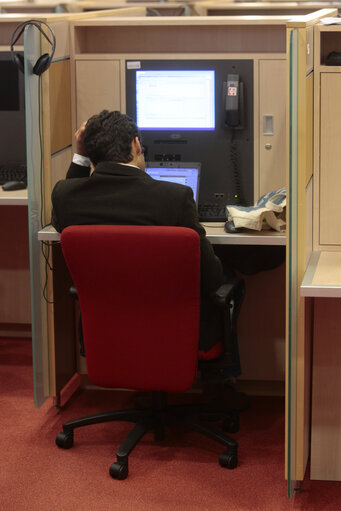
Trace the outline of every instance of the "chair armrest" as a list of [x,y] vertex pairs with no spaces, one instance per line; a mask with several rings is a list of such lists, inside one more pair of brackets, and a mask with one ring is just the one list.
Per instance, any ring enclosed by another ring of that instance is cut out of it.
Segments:
[[78,295],[76,287],[73,283],[69,290],[70,295],[76,300],[78,300]]
[[233,277],[230,281],[221,285],[215,292],[212,296],[212,298],[216,305],[220,307],[226,307],[230,301],[237,289],[243,284],[243,280],[237,277]]
[[245,291],[245,283],[243,279],[239,277],[233,276],[229,281],[221,285],[216,292],[211,294],[211,299],[221,311],[224,323],[224,332],[221,340],[222,348],[221,354],[216,358],[199,360],[199,368],[201,372],[203,380],[209,382],[221,382],[226,379],[238,377],[241,373],[238,348],[236,326],[238,317],[244,297]]

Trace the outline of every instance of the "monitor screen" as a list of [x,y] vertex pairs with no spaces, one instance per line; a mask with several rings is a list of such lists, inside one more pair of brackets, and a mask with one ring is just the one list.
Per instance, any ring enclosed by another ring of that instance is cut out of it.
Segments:
[[172,129],[183,130],[215,130],[215,81],[214,70],[138,70],[136,74],[136,119],[139,129],[146,130],[168,130]]
[[[0,129],[1,133],[0,140],[0,165],[15,163],[22,164],[26,164],[26,134],[25,111],[25,93],[24,74],[20,72],[16,65],[12,62],[11,55],[9,51],[0,52]],[[23,56],[23,51],[19,53]]]
[[200,166],[201,167],[200,163],[187,163],[181,162],[177,163],[169,162],[148,162],[148,166],[145,170],[153,179],[172,182],[182,184],[191,187],[193,192],[194,201],[197,202],[199,194]]
[[18,69],[14,63],[10,60],[1,60],[0,63],[0,111],[17,111],[20,109],[19,88],[19,80]]

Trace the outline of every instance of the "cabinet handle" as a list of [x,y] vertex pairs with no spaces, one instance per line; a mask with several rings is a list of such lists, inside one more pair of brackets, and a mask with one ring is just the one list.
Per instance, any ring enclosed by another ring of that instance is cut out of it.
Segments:
[[273,135],[274,133],[274,116],[272,115],[263,115],[263,135]]

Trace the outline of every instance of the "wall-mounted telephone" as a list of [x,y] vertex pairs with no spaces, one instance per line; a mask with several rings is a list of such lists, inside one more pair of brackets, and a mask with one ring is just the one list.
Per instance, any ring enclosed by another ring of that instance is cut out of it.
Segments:
[[224,85],[225,107],[225,124],[229,127],[235,129],[243,129],[244,121],[244,111],[243,104],[244,100],[243,87],[243,82],[240,82],[238,74],[227,74],[227,80]]
[[234,184],[234,196],[233,203],[240,205],[246,205],[241,182],[239,158],[239,148],[235,136],[235,131],[244,129],[244,94],[243,83],[239,81],[239,74],[227,74],[227,80],[224,84],[225,110],[225,126],[231,129],[230,156],[231,168]]

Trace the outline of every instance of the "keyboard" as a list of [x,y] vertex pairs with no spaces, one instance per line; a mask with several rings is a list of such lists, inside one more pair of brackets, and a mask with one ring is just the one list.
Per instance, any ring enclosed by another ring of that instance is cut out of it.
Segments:
[[4,164],[0,166],[0,186],[10,181],[22,181],[27,182],[27,169],[26,165],[22,164]]
[[226,217],[226,209],[225,205],[218,204],[202,203],[204,204],[199,204],[198,208],[199,220],[202,222],[225,222],[227,218]]

